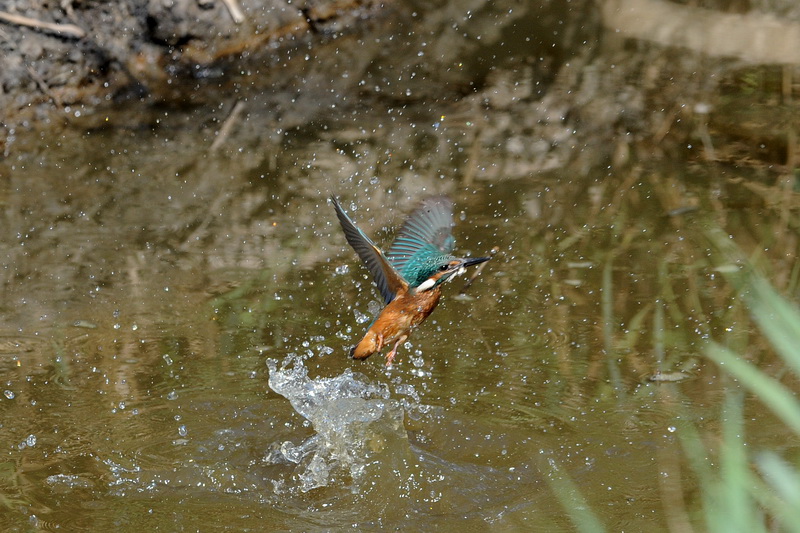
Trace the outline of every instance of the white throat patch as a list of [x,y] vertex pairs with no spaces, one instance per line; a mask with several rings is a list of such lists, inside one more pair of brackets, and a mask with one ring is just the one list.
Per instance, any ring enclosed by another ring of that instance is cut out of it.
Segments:
[[428,290],[434,287],[434,286],[436,282],[433,278],[429,278],[419,285],[416,289],[417,292],[420,292]]
[[[416,292],[422,292],[428,290],[432,288],[436,285],[436,280],[432,278],[428,278],[416,288]],[[450,281],[458,276],[462,275],[466,272],[466,268],[462,266],[447,278],[445,281],[446,282]]]

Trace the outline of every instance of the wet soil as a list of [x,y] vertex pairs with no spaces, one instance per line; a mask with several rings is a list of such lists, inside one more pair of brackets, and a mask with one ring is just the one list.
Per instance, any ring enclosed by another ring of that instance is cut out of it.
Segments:
[[311,41],[316,37],[350,31],[364,20],[373,19],[392,10],[391,3],[368,0],[331,0],[283,1],[236,0],[233,4],[241,11],[231,10],[223,0],[163,0],[107,2],[92,0],[48,1],[10,0],[2,4],[2,12],[9,16],[0,23],[0,107],[4,112],[0,139],[13,135],[17,126],[30,127],[31,121],[49,118],[55,111],[68,109],[77,105],[95,107],[106,100],[146,96],[163,100],[177,97],[173,84],[222,75],[218,61],[258,54],[262,57]]

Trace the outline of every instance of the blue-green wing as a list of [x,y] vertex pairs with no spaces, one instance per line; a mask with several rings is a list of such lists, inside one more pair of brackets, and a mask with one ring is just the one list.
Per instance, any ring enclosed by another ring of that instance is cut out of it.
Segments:
[[455,242],[452,235],[453,221],[453,205],[450,199],[445,196],[426,198],[417,209],[411,214],[402,227],[387,254],[388,259],[394,268],[406,279],[413,278],[405,269],[419,263],[425,258],[433,255],[448,254],[454,249]]
[[348,242],[356,252],[371,274],[386,304],[392,301],[400,290],[408,288],[408,284],[387,259],[381,251],[353,222],[344,211],[336,197],[331,195],[331,199]]

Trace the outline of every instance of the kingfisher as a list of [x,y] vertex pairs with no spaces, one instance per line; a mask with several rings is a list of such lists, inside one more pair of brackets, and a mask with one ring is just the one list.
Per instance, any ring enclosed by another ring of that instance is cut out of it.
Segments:
[[442,284],[465,272],[466,268],[487,261],[491,257],[460,258],[451,254],[456,243],[452,235],[453,219],[453,204],[447,197],[439,196],[426,198],[404,223],[387,253],[378,248],[366,234],[359,229],[343,209],[336,196],[332,195],[331,200],[347,240],[370,272],[386,305],[371,324],[362,340],[350,350],[350,357],[359,360],[363,360],[393,343],[392,348],[386,356],[386,367],[391,366],[397,353],[398,346],[406,341],[413,330],[431,314],[440,300]]

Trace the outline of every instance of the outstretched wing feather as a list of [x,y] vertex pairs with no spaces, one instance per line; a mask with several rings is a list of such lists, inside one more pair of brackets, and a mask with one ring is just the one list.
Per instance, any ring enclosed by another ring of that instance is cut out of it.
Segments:
[[336,197],[331,195],[331,200],[334,206],[340,223],[344,231],[346,239],[356,252],[371,274],[384,300],[388,305],[402,289],[407,289],[407,283],[380,250],[355,224],[344,211]]
[[448,197],[439,196],[429,198],[423,201],[419,207],[411,214],[402,227],[387,254],[387,258],[398,272],[405,274],[405,268],[412,260],[422,255],[441,253],[449,254],[454,248],[455,242],[452,236],[453,218],[452,211],[454,206]]

